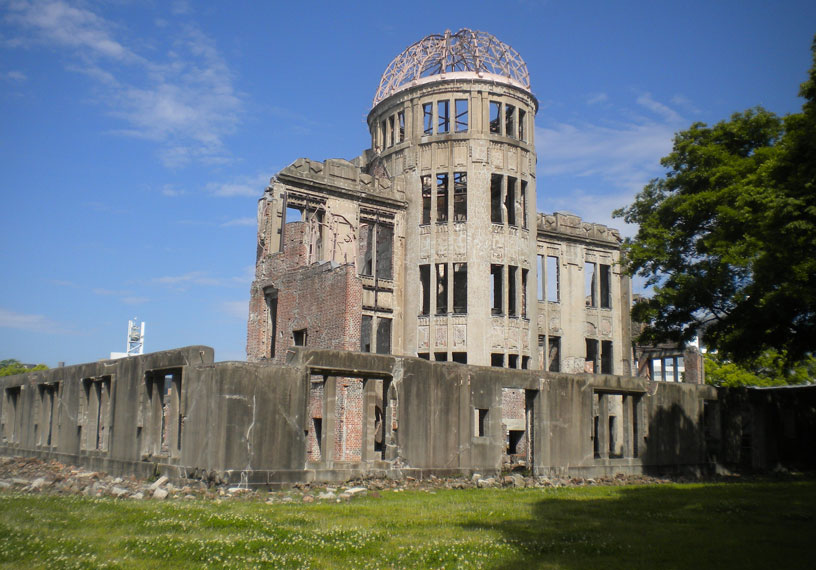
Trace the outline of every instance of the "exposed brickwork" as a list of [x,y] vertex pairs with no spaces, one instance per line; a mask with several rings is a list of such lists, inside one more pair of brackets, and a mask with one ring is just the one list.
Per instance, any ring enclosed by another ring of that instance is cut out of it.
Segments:
[[309,461],[321,461],[321,450],[316,431],[316,425],[320,425],[322,430],[323,407],[325,388],[325,382],[313,382],[310,387],[309,412],[309,418],[307,440],[307,455]]
[[335,457],[336,461],[360,461],[361,457],[363,441],[363,404],[364,400],[363,385],[363,380],[358,378],[337,378],[336,405]]
[[[284,251],[272,254],[258,264],[256,278],[251,290],[247,348],[249,360],[271,359],[283,363],[288,348],[294,345],[293,331],[306,330],[306,345],[310,347],[343,350],[359,350],[362,297],[362,283],[357,276],[353,264],[339,266],[329,262],[306,265],[309,243],[307,223],[297,222],[285,225]],[[277,311],[274,358],[271,355],[271,325],[265,291],[277,291]]]
[[512,436],[510,431],[525,431],[524,435],[520,440],[516,442],[514,458],[522,458],[526,457],[528,447],[527,442],[525,390],[520,388],[502,388],[502,421],[505,426],[505,441],[509,446]]

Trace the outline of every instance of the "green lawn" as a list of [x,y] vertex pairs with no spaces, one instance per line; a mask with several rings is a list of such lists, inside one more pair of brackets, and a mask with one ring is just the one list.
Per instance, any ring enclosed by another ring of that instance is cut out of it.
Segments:
[[345,503],[269,504],[259,501],[139,501],[32,495],[0,494],[0,568],[222,568],[266,567],[273,568],[563,568],[567,569],[760,568],[816,568],[816,481],[542,489],[488,489],[382,492],[380,497],[362,497]]

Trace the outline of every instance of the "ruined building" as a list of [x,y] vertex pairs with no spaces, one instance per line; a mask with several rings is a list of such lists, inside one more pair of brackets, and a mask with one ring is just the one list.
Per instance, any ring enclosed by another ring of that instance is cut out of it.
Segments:
[[247,359],[282,361],[290,345],[411,356],[432,360],[521,369],[632,374],[628,278],[620,273],[620,236],[618,232],[568,214],[538,214],[534,117],[538,109],[526,65],[517,52],[489,34],[464,29],[454,34],[431,35],[408,47],[390,63],[379,83],[368,118],[372,147],[352,161],[299,159],[274,177],[259,203],[257,269],[251,291]]
[[[247,349],[249,362],[216,362],[213,350],[201,345],[0,378],[0,454],[50,458],[116,474],[163,474],[253,485],[276,485],[296,481],[336,481],[361,476],[489,475],[520,467],[538,475],[577,475],[706,470],[721,462],[731,467],[814,464],[813,390],[734,392],[694,383],[658,381],[633,375],[629,317],[629,281],[619,272],[620,236],[614,231],[567,214],[536,214],[536,186],[533,120],[537,107],[524,63],[514,50],[486,33],[463,31],[423,39],[395,58],[382,77],[368,120],[373,146],[354,161],[300,159],[277,174],[259,202],[256,276],[251,291]],[[680,378],[681,355],[654,350],[640,358],[655,376]]]

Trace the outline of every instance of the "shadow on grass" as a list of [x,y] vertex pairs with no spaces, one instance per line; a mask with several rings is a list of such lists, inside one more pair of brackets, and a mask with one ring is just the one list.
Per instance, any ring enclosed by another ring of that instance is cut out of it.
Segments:
[[568,568],[572,569],[649,568],[814,568],[813,538],[816,528],[816,481],[795,483],[750,483],[677,485],[580,489],[556,489],[547,492],[547,497],[534,503],[529,518],[505,521],[470,521],[464,528],[498,533],[515,550],[515,556],[494,568]]

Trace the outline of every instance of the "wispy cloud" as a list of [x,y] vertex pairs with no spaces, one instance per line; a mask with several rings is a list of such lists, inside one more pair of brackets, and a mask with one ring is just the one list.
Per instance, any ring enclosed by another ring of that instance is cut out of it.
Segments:
[[231,317],[242,320],[246,320],[248,313],[248,300],[241,301],[226,301],[222,303],[220,307],[221,311]]
[[[38,44],[58,49],[69,56],[68,69],[80,72],[91,78],[98,92],[97,100],[106,107],[108,113],[122,120],[126,126],[113,132],[159,142],[159,156],[166,166],[180,166],[190,162],[221,163],[232,160],[223,139],[236,129],[242,107],[241,97],[233,87],[233,74],[212,40],[193,24],[185,24],[162,35],[173,39],[164,49],[143,55],[128,43],[123,26],[105,19],[85,4],[75,5],[64,0],[45,2],[16,1],[9,3],[5,20],[17,28],[19,34],[8,43],[21,46]],[[177,2],[173,12],[184,13],[190,11],[187,3]]]
[[254,217],[243,217],[231,220],[230,220],[221,224],[221,227],[246,226],[255,226],[258,220]]
[[22,72],[15,70],[11,70],[0,75],[3,78],[15,82],[23,82],[27,80],[27,76]]
[[153,285],[164,286],[179,291],[185,291],[194,286],[225,287],[244,285],[248,282],[246,275],[231,277],[215,277],[204,271],[193,271],[178,275],[171,275],[153,278],[149,283]]
[[[585,220],[610,225],[621,229],[626,236],[637,230],[611,218],[612,210],[628,204],[649,180],[662,174],[659,159],[670,152],[674,134],[686,126],[686,120],[670,105],[656,100],[647,92],[636,97],[633,105],[622,106],[613,104],[606,97],[603,102],[617,109],[617,117],[625,117],[615,122],[573,122],[552,123],[536,128],[536,136],[538,157],[539,188],[547,188],[548,178],[569,177],[572,187],[565,189],[560,197],[546,196],[547,206],[553,210],[564,209],[582,216]],[[546,195],[539,190],[540,197]]]
[[206,189],[215,196],[222,197],[248,197],[259,198],[263,193],[269,182],[269,172],[239,178],[225,182],[215,182],[207,184]]
[[71,332],[67,327],[42,315],[28,314],[19,313],[2,308],[0,308],[0,327],[30,332],[52,334],[63,334]]

